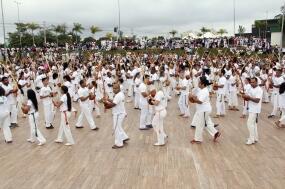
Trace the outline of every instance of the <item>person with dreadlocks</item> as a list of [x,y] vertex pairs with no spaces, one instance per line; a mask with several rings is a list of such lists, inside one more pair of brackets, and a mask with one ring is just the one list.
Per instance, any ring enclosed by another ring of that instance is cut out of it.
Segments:
[[61,89],[62,97],[61,95],[60,101],[56,102],[54,102],[54,105],[58,108],[59,108],[61,116],[60,126],[57,138],[55,141],[57,143],[63,143],[63,137],[65,136],[67,141],[66,146],[70,146],[74,144],[75,143],[73,138],[72,135],[69,124],[69,119],[71,115],[72,107],[72,100],[70,95],[66,86],[62,86]]
[[22,105],[22,110],[25,114],[27,111],[29,121],[30,129],[30,138],[26,140],[29,142],[34,143],[36,138],[39,142],[38,145],[40,146],[45,144],[46,142],[46,140],[40,131],[38,123],[39,114],[38,111],[38,103],[37,99],[36,94],[33,89],[29,89],[27,92],[27,96],[28,100],[26,104],[24,102]]

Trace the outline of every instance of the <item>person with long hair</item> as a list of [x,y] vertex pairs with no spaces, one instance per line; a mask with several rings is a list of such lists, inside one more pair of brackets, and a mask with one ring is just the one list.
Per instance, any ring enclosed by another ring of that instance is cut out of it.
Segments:
[[72,107],[72,100],[70,95],[66,86],[62,86],[61,89],[62,97],[61,95],[60,101],[56,102],[54,102],[54,105],[59,108],[61,116],[60,126],[57,138],[55,141],[57,143],[63,143],[63,137],[65,136],[67,141],[66,146],[70,146],[74,144],[75,143],[73,138],[72,135],[69,124],[69,119],[71,115]]
[[282,114],[280,119],[276,122],[275,121],[275,125],[279,128],[285,128],[285,82],[284,82],[280,85],[279,92],[279,107],[281,110]]
[[197,94],[193,95],[194,94],[189,94],[189,99],[191,102],[196,104],[196,111],[194,117],[197,117],[195,133],[194,139],[190,142],[193,144],[197,143],[201,143],[203,139],[203,131],[205,127],[207,131],[208,131],[210,135],[214,137],[214,142],[216,142],[218,137],[220,137],[221,133],[215,129],[214,124],[211,120],[210,116],[212,109],[210,102],[209,90],[208,89],[209,82],[205,76],[202,76],[198,85],[200,89],[197,89]]
[[8,101],[6,96],[5,95],[5,90],[0,86],[0,120],[0,125],[3,131],[4,136],[6,144],[7,143],[12,143],[12,136],[11,131],[9,126],[10,126],[10,110]]
[[23,112],[25,110],[27,111],[30,128],[30,138],[26,140],[32,143],[36,142],[35,141],[36,138],[39,142],[38,145],[40,146],[45,144],[46,142],[46,140],[40,131],[38,123],[39,114],[38,112],[39,108],[38,107],[38,103],[37,99],[36,94],[33,89],[28,89],[27,94],[28,101],[27,102],[22,104],[22,108]]

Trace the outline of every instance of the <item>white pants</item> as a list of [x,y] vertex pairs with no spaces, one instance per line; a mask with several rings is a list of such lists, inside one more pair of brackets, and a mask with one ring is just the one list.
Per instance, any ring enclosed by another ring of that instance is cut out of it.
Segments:
[[273,92],[271,98],[271,102],[273,106],[273,109],[271,114],[269,115],[274,115],[275,116],[277,112],[278,108],[278,105],[279,93],[275,92]]
[[186,116],[190,116],[190,113],[188,103],[188,99],[187,97],[188,95],[181,94],[178,101],[178,104],[181,114],[184,114]]
[[258,137],[257,124],[257,118],[258,114],[256,113],[249,113],[247,124],[247,125],[249,132],[249,136],[248,141],[249,139],[251,143],[252,142],[258,141]]
[[243,99],[243,111],[242,115],[247,115],[248,111],[248,101],[244,101]]
[[237,92],[235,91],[230,91],[229,100],[229,104],[227,105],[232,106],[233,106],[237,107],[238,105],[238,101]]
[[132,97],[133,95],[133,85],[129,83],[128,86],[128,97]]
[[52,124],[54,117],[54,108],[52,103],[48,104],[43,104],[44,114],[45,119],[45,123],[46,127],[50,127]]
[[269,95],[267,90],[266,87],[263,87],[263,102],[267,102],[265,103],[269,102]]
[[135,92],[135,96],[134,105],[135,108],[139,108],[140,99],[140,95],[139,92]]
[[37,112],[35,113],[29,114],[28,121],[29,119],[30,131],[30,139],[33,140],[37,139],[40,143],[45,143],[46,141],[46,140],[40,131],[38,121],[39,114]]
[[165,134],[164,129],[163,121],[167,114],[166,110],[164,109],[165,110],[157,111],[155,114],[152,121],[152,124],[157,136],[157,143],[161,145],[165,144],[165,139],[167,135]]
[[69,112],[61,112],[61,118],[59,130],[57,138],[59,140],[63,140],[64,135],[65,135],[67,142],[73,144],[75,143],[71,133],[70,127],[68,121],[69,123],[69,119],[71,115],[71,113]]
[[92,112],[89,106],[85,104],[80,106],[81,110],[81,112],[79,116],[77,121],[76,126],[83,126],[83,119],[85,115],[85,119],[86,118],[89,125],[91,129],[95,129],[96,127],[94,120],[92,116]]
[[118,146],[123,146],[123,141],[127,139],[128,139],[128,137],[124,130],[123,130],[122,126],[124,119],[126,115],[127,114],[114,114],[113,117],[113,126],[115,137],[115,145]]
[[145,129],[146,127],[146,125],[150,125],[151,115],[151,113],[148,107],[147,106],[145,107],[146,106],[141,106],[140,121],[140,123],[139,128],[141,129]]
[[2,112],[0,115],[0,124],[3,131],[3,133],[5,140],[5,141],[9,142],[7,141],[12,141],[12,135],[9,125],[10,127],[10,118],[8,110],[7,112]]
[[10,107],[10,122],[13,123],[17,123],[17,121],[18,109],[16,104],[11,104]]
[[194,140],[202,142],[203,138],[203,131],[205,127],[206,129],[211,136],[214,136],[218,131],[214,128],[214,124],[211,119],[210,117],[210,113],[212,112],[195,112],[194,118],[195,117],[197,118],[195,127],[196,125]]
[[220,115],[225,115],[225,104],[224,95],[220,94],[217,94],[216,105],[217,113],[215,114]]
[[171,85],[170,86],[170,90],[172,94],[171,94],[172,96],[175,91],[175,94],[178,94],[178,90],[177,92],[176,87],[177,82],[175,78],[176,77],[170,77],[170,81]]

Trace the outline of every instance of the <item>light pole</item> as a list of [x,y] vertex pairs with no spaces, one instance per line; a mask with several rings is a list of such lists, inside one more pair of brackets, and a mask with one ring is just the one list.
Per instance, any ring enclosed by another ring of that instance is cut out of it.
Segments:
[[236,2],[237,1],[233,0],[233,20],[234,24],[233,22],[234,26],[233,24],[234,30],[234,36],[235,38],[236,26]]
[[281,33],[280,47],[279,56],[279,63],[281,63],[281,62],[282,56],[281,58],[282,54],[283,42],[283,38],[284,34],[283,36],[284,28],[284,23],[285,9],[285,2],[284,4],[281,8],[282,16]]
[[118,30],[119,40],[121,36],[121,20],[120,7],[120,0],[117,0],[118,4],[118,20],[119,18],[118,22],[119,20]]
[[6,43],[6,39],[5,24],[4,14],[3,5],[3,0],[1,0],[1,7],[2,21],[3,33],[4,43],[4,47],[5,59],[7,62],[7,54]]
[[[14,4],[15,2],[17,6],[18,20],[19,25],[20,23],[20,14],[19,5],[21,5],[21,2],[17,1],[14,1]],[[22,47],[22,36],[21,31],[19,31],[20,45],[21,49]]]

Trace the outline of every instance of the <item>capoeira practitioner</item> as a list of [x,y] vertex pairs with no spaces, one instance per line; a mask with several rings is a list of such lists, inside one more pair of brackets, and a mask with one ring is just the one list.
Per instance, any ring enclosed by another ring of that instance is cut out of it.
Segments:
[[96,116],[98,119],[101,116],[100,109],[98,102],[100,100],[97,95],[98,93],[97,91],[99,90],[96,81],[92,81],[90,85],[89,92],[93,94],[95,96],[94,100],[90,100],[90,108],[92,112],[95,108]]
[[261,75],[260,73],[260,78],[262,82],[261,87],[262,85],[263,93],[263,103],[269,103],[269,95],[267,85],[268,76],[267,71],[266,69],[263,69]]
[[220,137],[221,133],[216,130],[210,116],[212,109],[210,102],[209,92],[207,87],[209,84],[208,79],[207,81],[206,77],[202,76],[201,78],[200,76],[199,88],[197,92],[197,95],[189,95],[190,102],[195,103],[196,103],[196,111],[194,117],[196,117],[196,121],[197,125],[196,126],[194,139],[191,142],[192,144],[197,143],[201,143],[203,139],[202,137],[204,128],[208,131],[210,135],[214,137],[214,142],[216,142],[218,137]]
[[190,116],[189,105],[187,97],[189,92],[189,83],[185,76],[184,77],[184,73],[181,73],[179,83],[176,89],[181,91],[181,93],[178,102],[178,104],[181,114],[179,115],[185,118],[188,118]]
[[279,96],[279,89],[280,85],[284,82],[284,79],[281,74],[282,74],[282,71],[277,69],[276,72],[275,76],[272,77],[272,81],[271,82],[273,86],[273,91],[271,97],[271,101],[273,105],[273,109],[271,113],[268,117],[269,118],[271,118],[275,116],[277,112],[279,104],[278,102]]
[[85,80],[81,80],[80,83],[79,81],[80,87],[78,91],[79,100],[81,111],[76,124],[76,128],[83,128],[83,117],[85,116],[89,125],[92,130],[97,130],[100,128],[96,127],[94,120],[92,116],[92,111],[90,107],[90,105],[89,98],[92,97],[96,98],[95,97],[92,93],[89,93],[89,91],[87,87],[86,82]]
[[[20,95],[18,95],[19,100],[19,104],[21,104],[25,102],[27,97],[26,95],[27,89],[28,88],[31,86],[24,78],[24,72],[21,72],[19,78],[18,85],[20,93]],[[21,113],[23,118],[27,117],[22,113]]]
[[248,145],[255,144],[257,141],[258,143],[258,130],[257,132],[258,115],[260,114],[261,110],[262,98],[263,90],[258,86],[257,82],[257,78],[253,77],[255,78],[251,78],[250,82],[251,86],[250,90],[249,90],[247,96],[245,93],[242,97],[246,100],[248,101],[248,110],[249,114],[248,118],[247,125],[249,132],[249,137],[247,140],[246,144]]
[[2,86],[5,91],[5,96],[7,97],[7,101],[9,105],[10,117],[10,127],[16,127],[18,126],[17,121],[18,110],[17,105],[17,94],[18,90],[17,88],[13,88],[11,84],[9,84],[9,79],[7,77],[3,77],[2,80]]
[[139,109],[140,98],[140,94],[139,87],[141,83],[141,79],[139,71],[135,76],[134,79],[134,91],[135,95],[134,102],[134,109]]
[[61,113],[61,118],[59,130],[57,138],[55,141],[57,143],[62,143],[64,135],[65,135],[67,141],[66,146],[70,146],[74,144],[75,143],[73,138],[71,132],[69,124],[69,119],[71,115],[72,105],[72,100],[70,95],[66,86],[62,86],[61,89],[62,97],[61,95],[60,101],[56,102],[54,102],[55,106],[58,107]]
[[8,102],[7,98],[5,96],[5,91],[1,86],[0,88],[0,112],[1,110],[0,119],[0,125],[3,131],[4,136],[6,144],[7,143],[12,143],[12,136],[11,131],[9,125],[10,127],[10,107],[9,109],[10,104]]
[[23,112],[27,112],[27,113],[29,116],[30,134],[30,138],[26,140],[32,143],[36,142],[35,141],[36,138],[39,142],[38,145],[40,146],[46,143],[46,140],[42,134],[39,129],[38,122],[39,115],[38,110],[38,103],[36,95],[36,93],[31,89],[30,88],[27,92],[27,97],[28,99],[27,104],[22,103],[22,108]]
[[228,107],[229,105],[229,110],[232,110],[236,111],[240,110],[236,107],[238,107],[238,103],[237,90],[238,81],[236,77],[236,72],[233,72],[233,76],[232,74],[228,80],[229,84],[229,102]]
[[219,73],[219,77],[220,77],[216,86],[218,87],[217,93],[216,104],[216,110],[217,108],[216,116],[214,118],[224,117],[225,115],[225,101],[226,87],[227,80],[226,79],[224,76],[225,72],[226,71],[222,70]]
[[279,128],[284,128],[285,126],[285,82],[284,82],[280,85],[279,92],[279,108],[280,108],[282,112],[281,119],[280,117],[279,121],[275,122],[275,125]]
[[144,75],[143,77],[143,81],[140,85],[139,87],[140,97],[140,110],[141,108],[140,120],[139,129],[142,130],[147,130],[151,128],[153,127],[148,123],[148,122],[151,116],[150,110],[150,106],[148,103],[147,99],[149,95],[148,91],[147,86],[150,82],[150,78],[149,75]]
[[112,88],[113,84],[114,81],[113,81],[111,72],[107,72],[107,77],[105,79],[105,86],[106,92],[108,96],[109,99],[113,99],[113,95],[114,96]]
[[[241,92],[246,95],[247,95],[249,90],[250,90],[251,87],[250,82],[250,78],[245,78],[244,83],[244,91]],[[242,116],[239,118],[245,118],[248,113],[248,101],[244,100],[243,101],[243,109]]]
[[129,139],[129,138],[123,129],[122,126],[124,119],[125,118],[127,114],[126,115],[125,107],[124,102],[125,104],[125,98],[124,93],[120,91],[120,85],[116,83],[116,84],[113,85],[113,90],[115,94],[113,101],[109,99],[104,99],[103,103],[104,103],[106,109],[108,109],[112,108],[113,120],[113,126],[115,137],[115,144],[111,147],[114,149],[122,148],[124,145]]
[[43,77],[42,82],[44,86],[40,89],[40,99],[42,100],[44,112],[45,122],[46,129],[52,129],[54,128],[52,124],[52,123],[54,119],[54,107],[52,102],[52,98],[54,95],[49,85],[49,80],[48,78],[44,78]]
[[[160,88],[156,94],[156,90],[151,91],[150,93],[151,93],[149,101],[152,105],[154,105],[155,114],[152,121],[152,124],[157,136],[157,142],[153,145],[156,146],[161,146],[165,145],[165,140],[167,137],[167,136],[164,131],[164,126],[163,121],[167,114],[166,108],[167,104],[167,99],[162,90]],[[159,88],[163,87],[161,86],[157,87]]]

